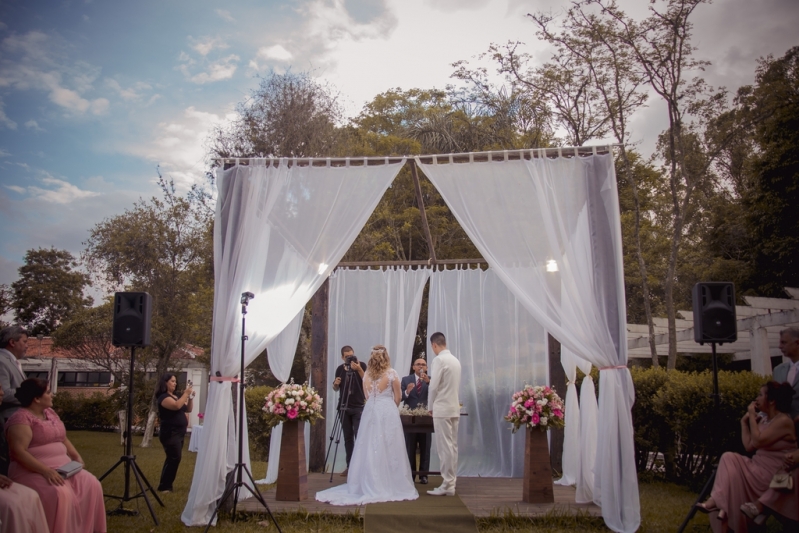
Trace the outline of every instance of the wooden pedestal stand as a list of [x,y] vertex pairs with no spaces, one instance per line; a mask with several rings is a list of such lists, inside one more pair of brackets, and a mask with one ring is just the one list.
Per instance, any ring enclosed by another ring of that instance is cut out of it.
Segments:
[[528,428],[526,430],[526,439],[524,465],[523,495],[522,500],[528,503],[554,503],[554,492],[547,436],[547,432],[536,429]]
[[306,422],[296,421],[283,422],[280,456],[280,462],[277,481],[276,500],[281,501],[303,501],[308,499],[307,476],[305,452],[304,426]]

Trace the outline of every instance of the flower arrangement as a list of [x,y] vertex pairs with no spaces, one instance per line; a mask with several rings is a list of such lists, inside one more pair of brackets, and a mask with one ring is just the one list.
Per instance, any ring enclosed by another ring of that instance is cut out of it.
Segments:
[[513,433],[523,426],[545,431],[550,428],[561,428],[565,426],[563,401],[556,393],[554,389],[548,386],[539,386],[525,385],[524,389],[513,394],[512,401],[508,414],[503,418],[513,424]]
[[203,424],[204,416],[204,412],[199,412],[201,413],[198,413],[199,424],[201,425]]
[[294,420],[313,422],[318,419],[322,419],[322,406],[323,400],[313,388],[309,386],[307,382],[301,385],[295,384],[292,379],[290,383],[284,384],[276,388],[267,395],[263,409],[267,414],[268,422],[272,428],[279,423]]
[[403,401],[399,406],[399,414],[402,416],[430,416],[427,406],[423,404],[419,404],[416,408],[412,409],[407,406]]

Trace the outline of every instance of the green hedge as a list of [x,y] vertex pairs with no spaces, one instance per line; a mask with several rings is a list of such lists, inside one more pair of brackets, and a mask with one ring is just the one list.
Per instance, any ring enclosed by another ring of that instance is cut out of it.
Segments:
[[[668,480],[696,487],[701,486],[709,476],[713,466],[725,451],[745,452],[741,439],[740,420],[749,405],[756,397],[760,388],[769,378],[748,372],[733,372],[721,371],[718,378],[721,401],[718,410],[714,407],[712,376],[711,371],[695,372],[667,371],[655,368],[643,370],[633,368],[631,372],[636,389],[636,402],[632,411],[635,433],[636,455],[639,472],[650,471]],[[663,464],[646,462],[651,453],[663,453]]]
[[270,439],[271,437],[271,428],[267,422],[265,415],[267,414],[262,410],[265,403],[265,398],[273,389],[273,387],[266,386],[246,387],[245,394],[245,402],[247,409],[248,432],[251,452],[254,460],[268,461]]
[[117,401],[115,397],[96,392],[90,396],[86,396],[63,391],[54,395],[52,406],[64,423],[67,430],[116,431],[118,424],[117,413],[122,407]]

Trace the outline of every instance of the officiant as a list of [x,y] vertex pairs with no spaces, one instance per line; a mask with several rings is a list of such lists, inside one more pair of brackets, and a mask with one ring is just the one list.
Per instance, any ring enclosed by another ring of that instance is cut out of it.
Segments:
[[[402,400],[410,409],[415,409],[420,406],[427,406],[428,400],[428,388],[430,379],[427,373],[427,362],[421,358],[415,361],[413,365],[413,373],[403,378],[401,382]],[[429,472],[430,455],[432,440],[432,433],[405,433],[406,446],[412,472]],[[423,485],[428,483],[428,475],[420,475],[419,480]],[[417,469],[416,457],[417,453],[417,444],[419,451],[419,468]]]
[[347,467],[340,475],[346,478],[353,451],[365,402],[363,387],[363,377],[367,367],[365,363],[359,362],[352,347],[347,345],[341,348],[342,364],[336,369],[333,384],[333,390],[339,392],[339,400],[338,407],[341,412],[341,424],[345,442],[346,460]]

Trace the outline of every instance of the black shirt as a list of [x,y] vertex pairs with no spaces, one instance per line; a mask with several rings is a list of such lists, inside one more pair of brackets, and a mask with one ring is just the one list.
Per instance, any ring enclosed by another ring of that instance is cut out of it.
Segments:
[[177,410],[172,410],[162,406],[164,399],[168,397],[173,397],[168,393],[163,393],[157,398],[160,423],[162,428],[167,426],[172,428],[177,427],[182,427],[184,428],[188,426],[188,420],[185,414],[187,410],[187,404]]
[[[344,388],[346,381],[346,372],[343,364],[336,369],[335,378],[342,378],[339,387],[339,407],[343,402],[346,396],[348,399],[348,408],[363,408],[365,402],[365,398],[363,390],[363,382],[362,378],[357,372],[353,370],[350,382],[350,391],[348,397]],[[363,362],[358,363],[365,372],[368,366]]]

